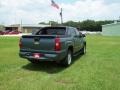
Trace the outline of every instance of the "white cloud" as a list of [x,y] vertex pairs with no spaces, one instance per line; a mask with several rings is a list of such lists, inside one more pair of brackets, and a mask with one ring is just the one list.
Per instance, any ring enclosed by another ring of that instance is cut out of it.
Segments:
[[[48,20],[60,21],[59,13],[60,11],[52,7],[51,8],[51,4],[50,0],[23,0],[25,1],[17,0],[1,0],[0,3],[0,23],[4,22],[6,24],[20,23],[21,19],[24,21],[22,22],[28,24],[37,23],[43,21],[50,21]],[[86,19],[102,20],[109,19],[116,19],[118,18],[120,14],[119,9],[120,11],[120,3],[111,3],[109,4],[105,3],[105,0],[78,0],[73,3],[62,3],[59,5],[63,7],[63,13],[64,21],[73,20],[80,21]]]
[[118,17],[120,14],[120,12],[118,12],[120,9],[120,3],[118,3],[106,4],[104,0],[88,0],[84,1],[78,0],[78,1],[72,4],[67,4],[69,5],[62,4],[63,8],[64,6],[65,14],[65,20],[72,19],[79,21],[79,20],[90,19],[99,20],[103,19],[101,20],[110,19],[114,19],[118,18]]

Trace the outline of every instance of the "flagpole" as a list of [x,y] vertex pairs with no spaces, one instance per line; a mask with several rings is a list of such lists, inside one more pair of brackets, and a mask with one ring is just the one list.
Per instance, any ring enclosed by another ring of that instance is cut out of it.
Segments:
[[[60,11],[61,24],[63,24],[63,12],[62,7]],[[51,1],[52,4],[51,5],[57,9],[60,9],[58,5],[52,0]]]
[[60,18],[61,16],[61,24],[63,24],[63,11],[61,7]]
[[22,20],[21,18],[20,26],[20,30],[22,33]]

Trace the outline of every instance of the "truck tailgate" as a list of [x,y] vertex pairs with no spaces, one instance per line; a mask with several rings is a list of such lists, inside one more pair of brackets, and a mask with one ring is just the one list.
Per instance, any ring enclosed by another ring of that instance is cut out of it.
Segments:
[[35,50],[41,51],[39,50],[43,51],[41,50],[48,51],[53,51],[55,46],[54,44],[55,40],[54,40],[56,36],[57,35],[47,35],[49,36],[45,35],[46,36],[42,35],[33,35],[35,36],[31,35],[27,36],[26,34],[26,36],[22,36],[21,41],[22,45],[21,49],[24,49],[29,51],[30,50],[34,51]]

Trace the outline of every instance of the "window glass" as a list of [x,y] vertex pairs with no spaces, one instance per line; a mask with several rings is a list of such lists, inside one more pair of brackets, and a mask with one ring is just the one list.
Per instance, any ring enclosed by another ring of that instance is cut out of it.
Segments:
[[78,35],[79,37],[79,31],[76,29],[75,29],[77,37]]
[[36,34],[39,35],[65,35],[66,31],[66,29],[64,28],[45,28],[41,30]]
[[76,35],[76,33],[74,29],[74,28],[69,29],[71,30],[71,35],[74,36]]
[[71,35],[71,30],[70,29],[67,31],[68,35]]

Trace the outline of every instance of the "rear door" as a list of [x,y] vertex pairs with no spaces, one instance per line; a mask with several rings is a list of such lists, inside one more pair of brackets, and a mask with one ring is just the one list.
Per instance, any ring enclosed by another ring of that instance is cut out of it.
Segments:
[[76,28],[75,30],[78,43],[78,50],[80,50],[82,46],[82,38],[80,33]]
[[77,52],[78,51],[79,43],[78,44],[79,41],[77,36],[76,38],[76,33],[74,28],[70,28],[72,39],[73,37],[74,47],[74,52]]

